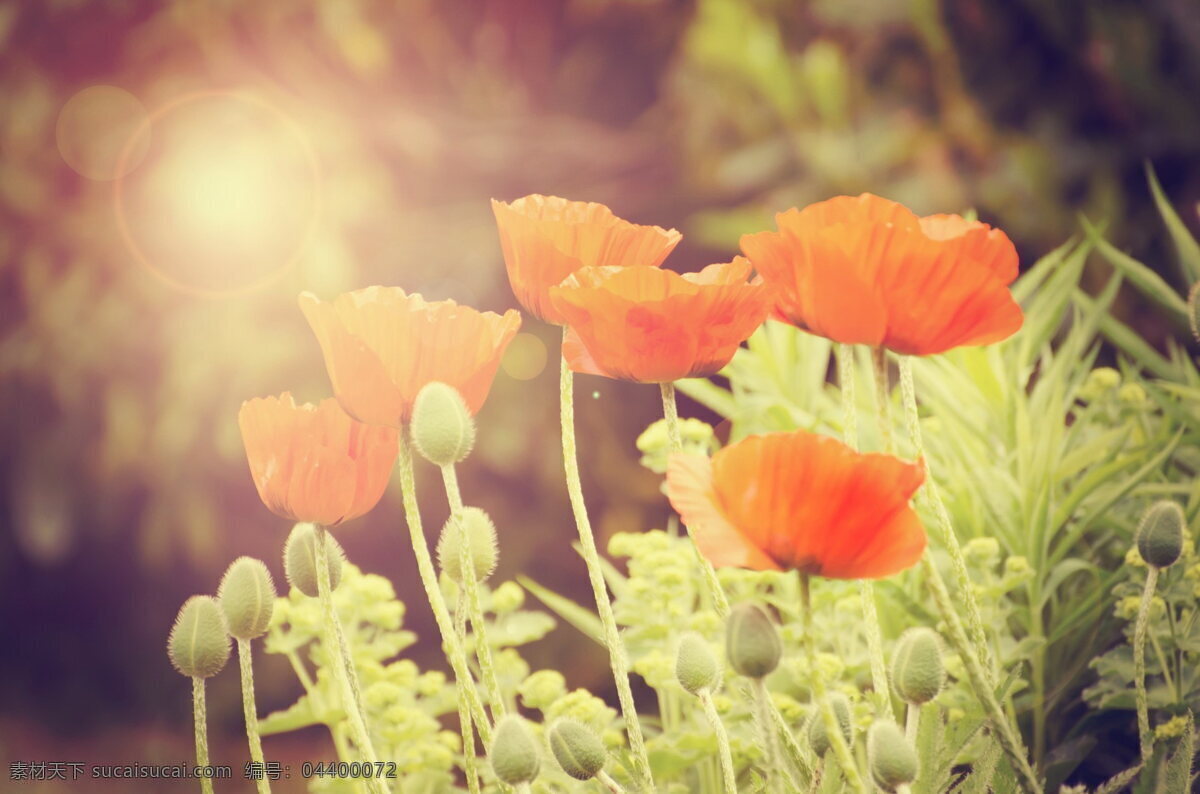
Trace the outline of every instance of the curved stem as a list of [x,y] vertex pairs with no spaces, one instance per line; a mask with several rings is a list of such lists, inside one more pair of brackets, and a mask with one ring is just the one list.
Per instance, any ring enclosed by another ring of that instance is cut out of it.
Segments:
[[[457,706],[463,745],[464,771],[469,791],[473,794],[480,794],[480,785],[476,764],[474,730],[469,710],[463,698],[458,698]],[[463,595],[460,591],[456,604],[454,616],[455,629],[460,637],[465,637],[466,627],[466,612]]]
[[465,699],[480,736],[487,747],[491,741],[491,726],[478,696],[462,645],[454,629],[453,622],[440,587],[423,529],[417,501],[411,447],[406,433],[402,432],[399,440],[398,463],[405,514],[419,574],[441,635],[444,651],[454,673],[458,687],[458,696]]
[[957,590],[966,610],[968,632],[985,674],[985,682],[994,687],[993,666],[987,635],[977,601],[972,588],[966,562],[948,513],[937,486],[929,470],[929,463],[925,454],[916,399],[911,356],[900,357],[899,366],[902,396],[907,428],[918,459],[922,460],[926,469],[926,482],[920,493],[929,499],[938,522],[940,538],[951,558]]
[[599,770],[595,778],[603,784],[612,794],[624,794],[624,790],[617,781],[613,779],[610,775],[603,770]]
[[[685,523],[685,529],[690,539],[704,579],[710,600],[719,616],[725,617],[729,611],[728,601],[714,568],[708,559],[704,557],[696,543],[692,528]],[[682,452],[682,442],[677,409],[674,384],[670,382],[660,383],[660,387],[671,453]]]
[[[258,725],[255,700],[252,663],[251,644],[249,640],[238,638],[237,643],[243,701],[244,718],[248,740],[251,760],[259,765],[265,764]],[[255,780],[257,789],[260,794],[271,794],[269,780],[264,776]]]
[[778,740],[771,716],[771,701],[769,693],[763,680],[759,678],[751,681],[754,703],[754,716],[757,730],[763,738],[766,756],[765,765],[769,773],[768,787],[773,790],[799,791],[798,787],[782,760]]
[[812,692],[825,727],[830,744],[850,788],[861,794],[867,794],[856,763],[843,734],[835,713],[828,699],[828,694],[817,663],[816,643],[813,634],[813,627],[810,588],[810,575],[802,572],[800,576],[801,586],[801,599],[803,626],[803,642],[807,656]]
[[1149,613],[1156,587],[1159,570],[1154,566],[1148,566],[1147,576],[1136,620],[1133,647],[1137,716],[1141,757],[1144,762],[1149,761],[1153,752],[1154,736],[1150,729],[1147,695],[1145,684],[1145,642],[1148,625]]
[[611,604],[583,495],[578,465],[574,427],[573,392],[573,376],[564,356],[561,363],[560,384],[560,409],[564,466],[568,492],[580,540],[581,547],[603,631],[603,639],[609,653],[611,667],[629,742],[635,777],[640,787],[652,791],[654,786],[643,736],[629,682],[628,662],[612,610]]
[[724,790],[729,794],[737,794],[736,777],[727,733],[713,702],[711,695],[707,690],[701,690],[698,695],[705,717],[717,739]]
[[[197,767],[209,767],[210,763],[207,736],[207,725],[205,691],[205,680],[198,676],[193,678],[193,705]],[[203,794],[213,794],[213,788],[212,779],[203,773],[200,778],[200,783]]]
[[[329,569],[327,531],[321,524],[314,524],[315,539],[318,549],[316,559],[318,594],[323,614],[325,648],[334,671],[334,676],[340,685],[344,711],[350,726],[351,735],[364,761],[374,766],[378,760],[363,716],[360,693],[357,686],[357,677],[333,602]],[[380,780],[372,779],[369,784],[372,791],[387,794]]]
[[[461,585],[466,597],[467,612],[475,638],[476,652],[484,684],[488,694],[493,719],[497,720],[505,715],[506,709],[498,681],[487,637],[483,611],[466,524],[462,519],[464,507],[454,465],[450,464],[441,467],[444,484],[451,510],[451,514],[459,533],[459,563],[462,574]],[[465,630],[458,634],[466,642]]]
[[[895,717],[893,710],[882,643],[882,633],[878,615],[873,583],[867,579],[861,579],[857,582],[866,631],[876,715],[891,719]],[[839,343],[837,350],[840,389],[842,405],[844,442],[851,448],[857,450],[857,408],[855,402],[855,378],[852,346]],[[879,396],[877,403],[877,414],[881,435],[887,447],[892,447],[890,413],[887,408],[888,402],[887,364],[884,358],[881,363],[877,363],[876,374]]]

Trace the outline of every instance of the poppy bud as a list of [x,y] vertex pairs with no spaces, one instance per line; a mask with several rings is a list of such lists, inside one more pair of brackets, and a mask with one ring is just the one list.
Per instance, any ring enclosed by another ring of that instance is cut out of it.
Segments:
[[873,724],[868,731],[867,742],[867,755],[869,769],[877,786],[887,792],[895,792],[899,787],[910,785],[917,777],[919,765],[917,754],[899,726],[890,720],[881,720]]
[[225,617],[229,633],[235,638],[249,640],[261,636],[267,632],[273,612],[276,593],[270,573],[264,563],[259,560],[244,556],[235,560],[227,570],[218,589],[217,597]]
[[[852,743],[853,735],[851,717],[851,708],[848,698],[842,693],[836,692],[828,695],[828,703],[832,708],[840,728],[848,745]],[[809,741],[812,749],[818,758],[823,757],[831,746],[825,723],[819,709],[813,713],[809,723]]]
[[[290,585],[311,598],[319,595],[317,580],[317,551],[315,527],[309,523],[297,523],[285,543],[284,556],[285,576]],[[329,532],[325,533],[331,591],[336,590],[341,581],[344,552],[335,538]]]
[[462,533],[465,528],[469,546],[469,555],[472,561],[476,581],[485,581],[495,570],[498,554],[496,529],[487,512],[475,507],[467,507],[457,516],[451,516],[442,529],[436,549],[440,569],[453,581],[462,582],[462,574],[460,550]]
[[216,600],[209,596],[193,596],[184,603],[178,614],[168,639],[168,655],[172,664],[182,675],[195,678],[207,678],[215,675],[223,669],[229,657],[231,645],[223,614]]
[[1168,500],[1162,500],[1151,506],[1146,512],[1139,526],[1136,539],[1138,551],[1145,562],[1158,568],[1167,568],[1177,560],[1182,552],[1185,518],[1182,510],[1176,502]]
[[571,777],[581,781],[593,778],[603,769],[607,759],[607,753],[601,739],[595,733],[578,721],[569,718],[558,720],[548,731],[548,743],[555,758],[563,770]]
[[703,637],[693,632],[684,635],[679,642],[675,667],[675,675],[681,686],[688,692],[694,695],[698,695],[705,691],[710,691],[716,687],[719,676],[717,659],[708,643]]
[[726,634],[726,650],[729,661],[734,670],[740,674],[752,678],[762,678],[774,671],[778,665],[782,654],[782,643],[774,622],[764,608],[755,604],[745,603],[738,606],[731,611],[727,621]]
[[493,770],[500,781],[514,786],[532,781],[537,777],[540,767],[540,757],[538,745],[525,720],[519,716],[510,714],[502,718],[496,725],[489,757]]
[[931,629],[924,627],[914,627],[901,634],[894,651],[891,670],[892,685],[899,696],[908,704],[919,705],[932,700],[941,690],[945,682],[945,668],[943,663],[941,645],[938,635]]
[[415,400],[412,421],[412,438],[420,454],[435,465],[444,466],[460,462],[471,452],[475,437],[475,424],[467,406],[459,392],[451,386],[440,382],[430,382],[421,389]]

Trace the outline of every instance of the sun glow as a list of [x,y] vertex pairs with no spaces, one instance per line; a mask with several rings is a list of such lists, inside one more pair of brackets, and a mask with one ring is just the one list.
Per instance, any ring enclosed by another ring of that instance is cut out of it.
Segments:
[[152,129],[150,151],[144,164],[116,185],[117,215],[126,241],[136,258],[162,279],[179,288],[203,294],[222,295],[257,288],[279,277],[295,260],[309,237],[317,213],[319,177],[314,157],[297,126],[273,106],[240,94],[201,94],[176,101],[157,111],[125,147],[132,151]]

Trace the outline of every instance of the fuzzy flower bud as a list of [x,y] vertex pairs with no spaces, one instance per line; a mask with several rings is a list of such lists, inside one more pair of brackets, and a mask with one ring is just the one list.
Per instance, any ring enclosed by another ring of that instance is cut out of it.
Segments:
[[461,552],[462,531],[465,527],[468,540],[468,552],[472,561],[476,581],[485,581],[495,570],[498,554],[496,529],[488,514],[480,508],[466,507],[457,517],[453,516],[444,525],[437,544],[436,550],[440,569],[452,580],[460,583],[462,579]]
[[208,678],[220,672],[227,662],[231,647],[229,636],[221,609],[216,600],[209,596],[193,596],[184,603],[178,614],[168,639],[168,655],[172,664],[181,675],[197,678]]
[[1162,500],[1151,506],[1145,513],[1137,532],[1137,547],[1142,558],[1150,565],[1160,568],[1167,568],[1179,558],[1183,548],[1185,518],[1182,510],[1176,502],[1168,500]]
[[472,449],[475,438],[475,424],[470,412],[460,393],[453,387],[441,382],[431,382],[422,388],[415,399],[412,421],[412,438],[420,454],[435,465],[444,466],[457,463],[465,459]]
[[684,634],[679,643],[675,665],[675,676],[682,687],[691,694],[698,695],[705,691],[711,691],[716,687],[719,676],[718,662],[707,641],[697,633]]
[[530,782],[536,778],[540,769],[540,759],[539,748],[531,730],[523,718],[512,714],[504,717],[497,723],[489,753],[489,759],[498,780],[513,786]]
[[[309,597],[318,597],[316,552],[317,552],[315,528],[311,523],[297,523],[286,541],[284,552],[284,566],[286,578],[290,585]],[[344,553],[340,545],[331,534],[325,532],[331,590],[336,590],[341,581]]]
[[548,733],[548,743],[555,758],[563,770],[571,777],[581,781],[593,778],[603,769],[607,759],[607,752],[601,739],[591,730],[578,721],[570,719],[562,719],[552,725]]
[[269,628],[277,595],[272,578],[265,564],[259,560],[244,556],[235,560],[226,571],[219,586],[217,598],[224,613],[229,633],[235,638],[249,640],[264,635]]
[[733,608],[728,618],[726,630],[726,650],[729,661],[734,670],[740,674],[752,678],[762,678],[774,671],[779,664],[782,654],[782,643],[776,626],[767,611],[756,604],[746,603]]
[[934,699],[945,684],[945,668],[942,657],[941,643],[937,633],[927,627],[914,627],[903,633],[895,646],[891,670],[892,685],[899,696],[908,704],[920,705]]
[[[843,694],[835,691],[828,696],[828,701],[833,710],[844,737],[848,745],[852,744],[853,734],[850,700]],[[809,728],[809,738],[810,746],[818,758],[823,757],[831,745],[822,714],[819,709],[810,717]]]
[[873,779],[878,787],[887,792],[895,792],[899,787],[909,785],[916,779],[918,772],[918,758],[915,750],[897,724],[889,720],[882,720],[874,723],[869,729],[867,739],[867,749],[868,765]]

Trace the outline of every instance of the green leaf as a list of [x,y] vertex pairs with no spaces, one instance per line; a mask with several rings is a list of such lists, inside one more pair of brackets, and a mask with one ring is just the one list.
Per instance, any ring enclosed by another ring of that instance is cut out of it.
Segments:
[[1114,247],[1100,236],[1098,231],[1084,218],[1083,223],[1097,252],[1119,271],[1124,274],[1129,281],[1154,302],[1176,314],[1179,321],[1186,321],[1187,313],[1186,301],[1160,276],[1149,267]]
[[1189,711],[1187,724],[1175,750],[1166,761],[1162,791],[1166,794],[1189,794],[1192,790],[1193,775],[1192,771],[1195,754],[1195,734],[1194,719]]
[[296,703],[286,709],[274,712],[259,721],[260,734],[264,736],[289,732],[321,724],[333,726],[345,716],[341,710],[329,710],[318,714],[315,710],[310,697],[304,694]]
[[517,581],[529,592],[544,603],[551,610],[599,644],[603,645],[603,631],[599,618],[589,610],[524,576],[518,576]]
[[[1100,333],[1135,361],[1159,377],[1171,380],[1178,380],[1177,368],[1167,359],[1160,354],[1139,335],[1123,323],[1108,314],[1099,314],[1097,323]],[[1091,298],[1078,289],[1071,298],[1084,312],[1094,308],[1094,303]]]
[[1156,204],[1175,246],[1181,271],[1189,285],[1200,279],[1200,245],[1193,236],[1167,199],[1162,189],[1151,164],[1148,161],[1145,165],[1147,179]]
[[680,380],[675,383],[677,390],[723,417],[730,418],[734,416],[738,409],[733,395],[727,390],[704,378],[691,378]]

